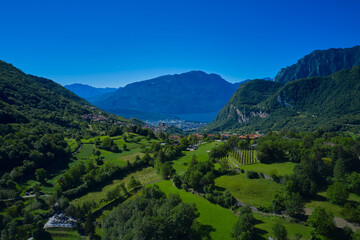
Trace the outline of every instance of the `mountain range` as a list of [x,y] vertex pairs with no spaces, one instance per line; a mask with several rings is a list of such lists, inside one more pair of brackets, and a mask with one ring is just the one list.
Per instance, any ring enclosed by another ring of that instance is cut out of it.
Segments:
[[214,74],[210,74],[200,71],[193,71],[182,74],[167,75],[144,81],[132,83],[109,94],[103,95],[91,103],[102,109],[115,114],[120,114],[125,111],[147,112],[168,115],[202,113],[217,112],[225,105],[237,88],[237,85],[230,83],[226,81],[218,75]]
[[[144,120],[174,119],[178,116],[200,121],[210,121],[215,117],[217,113],[226,103],[239,86],[251,80],[249,79],[236,83],[230,83],[226,81],[218,75],[214,74],[210,74],[200,71],[192,71],[186,73],[162,76],[152,79],[129,84],[123,88],[116,89],[110,88],[95,88],[87,85],[79,84],[66,85],[65,87],[97,106],[109,112],[129,118],[134,117]],[[268,81],[272,81],[272,78],[264,78]]]
[[100,96],[104,94],[115,92],[118,89],[116,88],[98,88],[94,87],[84,84],[74,83],[76,84],[65,85],[64,87],[79,96],[89,101],[89,100]]
[[[316,51],[306,56],[290,67],[280,70],[274,82],[267,82],[259,80],[250,81],[240,86],[229,101],[210,124],[205,127],[203,131],[232,131],[247,132],[277,130],[294,128],[298,130],[314,130],[320,128],[328,130],[354,130],[359,131],[360,115],[360,67],[355,65],[359,65],[360,61],[359,47],[344,49],[331,49],[323,51]],[[301,73],[305,73],[319,76],[292,80]],[[328,71],[335,71],[340,70],[328,76],[320,76]],[[318,71],[309,71],[309,69],[318,69]]]

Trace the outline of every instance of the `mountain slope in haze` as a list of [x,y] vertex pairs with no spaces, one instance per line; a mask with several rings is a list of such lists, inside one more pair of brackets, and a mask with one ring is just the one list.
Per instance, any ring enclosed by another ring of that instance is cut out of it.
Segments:
[[199,71],[192,71],[187,73],[163,76],[149,80],[133,83],[126,86],[108,95],[104,95],[99,99],[91,103],[107,111],[115,114],[123,109],[144,112],[152,112],[170,115],[175,114],[206,113],[219,111],[226,103],[235,91],[237,86],[226,81],[216,74],[209,74]]
[[[327,130],[348,130],[359,131],[360,117],[360,65],[349,70],[345,69],[326,77],[316,77],[294,80],[282,86],[278,83],[271,83],[274,85],[268,86],[264,85],[264,82],[250,82],[242,86],[234,95],[229,102],[220,112],[214,121],[206,127],[205,131],[232,131],[247,132],[277,130],[284,128],[294,128],[300,131],[305,130],[313,130],[320,128]],[[258,90],[261,84],[263,88],[262,96],[258,97],[249,91],[245,91],[251,84],[257,85],[256,90]]]
[[111,93],[116,91],[118,89],[116,88],[96,88],[88,85],[76,83],[75,84],[65,85],[64,87],[79,96],[89,101],[92,99],[92,98],[102,96],[100,95]]
[[327,76],[336,72],[343,69],[349,69],[355,66],[360,65],[360,46],[356,46],[354,47],[341,49],[343,48],[336,49],[334,48],[326,50],[316,50],[297,61],[297,63],[285,68],[281,69],[276,76],[274,80],[276,82],[284,83],[298,79],[311,77],[318,76]]

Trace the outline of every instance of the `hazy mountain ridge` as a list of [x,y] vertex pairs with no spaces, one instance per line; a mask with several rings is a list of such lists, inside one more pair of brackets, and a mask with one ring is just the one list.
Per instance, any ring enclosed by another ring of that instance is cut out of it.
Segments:
[[93,87],[89,85],[84,84],[74,83],[75,84],[65,85],[64,87],[79,96],[89,101],[91,101],[91,98],[98,97],[104,94],[106,94],[114,92],[118,89],[116,88],[99,88]]
[[305,56],[297,61],[297,63],[287,67],[280,70],[274,79],[275,82],[285,83],[291,81],[298,79],[311,77],[318,76],[327,76],[336,72],[343,69],[351,69],[352,67],[360,65],[360,46],[356,46],[351,48],[333,48],[326,50],[317,50]]
[[226,81],[218,75],[214,74],[209,74],[199,71],[192,71],[183,74],[167,75],[144,81],[132,83],[108,95],[104,95],[93,104],[103,109],[114,113],[118,109],[124,109],[133,110],[141,112],[152,112],[164,114],[191,113],[203,113],[219,111],[226,103],[235,91],[238,86]]

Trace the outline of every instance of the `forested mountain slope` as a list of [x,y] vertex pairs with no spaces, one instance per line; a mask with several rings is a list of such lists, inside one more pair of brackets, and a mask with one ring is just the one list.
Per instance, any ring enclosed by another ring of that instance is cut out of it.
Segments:
[[0,61],[0,162],[2,171],[6,171],[18,166],[22,166],[22,168],[14,171],[24,172],[30,171],[36,167],[42,166],[63,155],[68,152],[67,145],[64,139],[67,137],[74,138],[82,136],[89,136],[96,135],[106,127],[106,124],[110,124],[118,119],[117,118],[93,106],[86,101],[60,85],[50,80],[26,74],[20,70],[5,62]]
[[359,131],[360,115],[360,66],[347,70],[343,70],[326,77],[316,77],[301,79],[289,82],[282,86],[278,83],[265,82],[257,81],[250,82],[241,86],[228,103],[220,112],[214,121],[206,127],[205,131],[236,131],[245,132],[279,130],[283,128],[295,128],[298,130],[313,130],[317,128],[322,128],[328,130],[348,130]]

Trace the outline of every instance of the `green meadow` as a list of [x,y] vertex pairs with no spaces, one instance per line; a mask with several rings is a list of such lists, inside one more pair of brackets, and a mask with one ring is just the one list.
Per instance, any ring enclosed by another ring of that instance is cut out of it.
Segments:
[[174,187],[171,181],[163,181],[155,184],[161,187],[159,188],[167,194],[172,194],[176,193],[180,195],[181,199],[186,203],[195,203],[197,208],[200,215],[198,219],[202,224],[210,226],[213,230],[211,233],[211,237],[214,239],[231,239],[231,230],[237,219],[233,212],[218,205],[211,203],[205,199],[195,194],[190,193],[185,191],[185,190]]
[[93,191],[86,194],[79,198],[73,200],[72,203],[75,205],[80,205],[84,203],[85,202],[89,202],[94,201],[98,203],[101,201],[106,199],[106,196],[107,192],[111,191],[122,183],[124,182],[127,187],[127,183],[131,180],[130,179],[133,175],[135,179],[139,180],[142,185],[162,179],[157,175],[157,174],[154,168],[150,167],[131,173],[122,179],[116,179],[111,182],[107,185],[101,189],[97,191]]
[[260,173],[266,174],[270,176],[274,175],[279,176],[291,175],[296,164],[291,162],[285,162],[283,163],[275,163],[269,164],[259,163],[248,165],[241,165],[240,168],[249,171],[254,171]]
[[280,190],[281,184],[275,182],[270,180],[264,179],[249,179],[243,174],[235,174],[233,175],[224,175],[216,179],[215,180],[215,185],[226,189],[230,191],[230,192],[235,198],[244,203],[250,205],[257,207],[264,206],[268,206],[272,201],[276,191]]
[[175,169],[177,174],[179,175],[183,175],[186,171],[191,162],[193,156],[195,155],[198,162],[199,161],[205,161],[209,159],[209,153],[213,147],[217,144],[221,144],[222,143],[213,142],[211,143],[204,143],[198,146],[198,149],[194,151],[183,151],[184,156],[180,157],[180,158],[173,161],[172,161],[174,169]]
[[[231,232],[233,226],[237,220],[237,217],[234,212],[220,206],[212,203],[198,195],[187,192],[185,190],[176,188],[171,181],[163,181],[155,184],[161,187],[159,188],[167,194],[172,194],[177,193],[185,203],[195,203],[200,215],[198,219],[202,224],[207,225],[214,230],[210,234],[212,239],[231,239]],[[284,225],[290,238],[294,237],[296,233],[300,233],[303,235],[303,239],[310,239],[312,228],[294,223],[291,222],[287,219],[275,216],[261,215],[257,213],[253,213],[257,221],[255,226],[257,229],[257,233],[260,235],[260,239],[268,239],[268,237],[272,235],[272,228],[275,223],[279,222]]]

